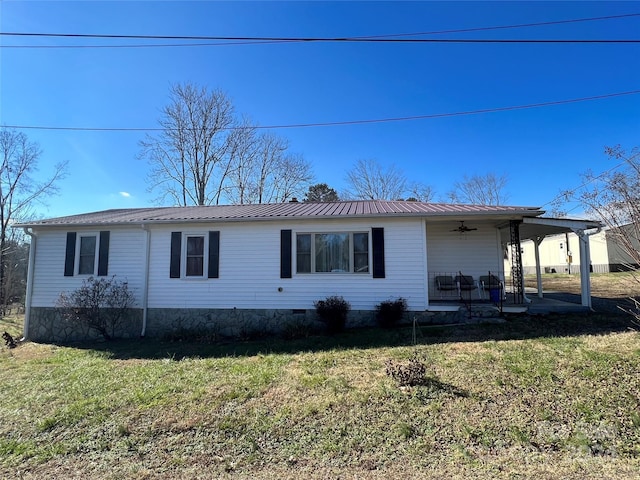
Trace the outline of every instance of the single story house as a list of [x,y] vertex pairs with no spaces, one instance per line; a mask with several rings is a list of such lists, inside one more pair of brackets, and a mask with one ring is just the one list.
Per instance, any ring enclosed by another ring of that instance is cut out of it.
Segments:
[[[137,300],[124,336],[160,336],[183,330],[217,330],[231,335],[254,330],[279,331],[290,325],[315,322],[314,301],[335,295],[343,296],[352,306],[348,323],[354,325],[373,322],[375,306],[381,301],[401,297],[407,300],[409,312],[422,318],[452,307],[442,303],[465,296],[478,301],[487,299],[479,278],[492,275],[505,282],[504,262],[505,248],[512,243],[519,252],[521,239],[535,238],[566,231],[578,233],[584,255],[589,255],[588,229],[600,227],[594,222],[542,218],[543,211],[535,207],[462,205],[396,201],[343,201],[331,203],[296,203],[117,209],[17,224],[32,238],[25,308],[25,338],[41,341],[74,340],[88,336],[60,318],[55,305],[60,293],[77,289],[88,276],[113,276],[128,283]],[[583,307],[590,307],[589,272],[583,272]],[[521,262],[515,265],[514,295],[523,292]],[[468,290],[461,293],[460,274],[473,282]],[[456,283],[440,281],[454,277]]]

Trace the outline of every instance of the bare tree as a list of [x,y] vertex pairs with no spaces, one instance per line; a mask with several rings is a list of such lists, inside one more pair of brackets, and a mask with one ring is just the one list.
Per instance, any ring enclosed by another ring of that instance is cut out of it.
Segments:
[[254,193],[255,197],[255,203],[268,203],[272,200],[275,186],[270,180],[270,175],[277,167],[287,148],[286,140],[270,133],[265,133],[260,138],[260,148],[258,154]]
[[229,132],[235,121],[233,104],[225,93],[219,90],[208,90],[188,83],[184,85],[177,84],[170,88],[170,103],[163,110],[159,123],[162,128],[161,133],[156,136],[147,135],[146,139],[140,142],[141,150],[140,157],[147,159],[152,168],[148,178],[150,190],[159,190],[158,202],[164,202],[168,198],[176,205],[209,205],[219,202],[223,192],[222,185],[230,170],[229,145]]
[[[619,145],[614,147],[605,147],[605,154],[611,159],[619,164],[599,175],[589,171],[582,175],[583,179],[582,186],[575,190],[563,192],[564,201],[577,201],[585,208],[586,212],[601,221],[607,228],[607,236],[612,239],[627,257],[627,268],[637,271],[640,265],[640,146],[627,151]],[[635,297],[631,299],[633,306],[623,309],[634,316],[636,323],[640,324],[640,301]],[[640,278],[635,274],[636,290],[640,282]]]
[[614,239],[623,251],[631,258],[633,263],[640,266],[640,148],[637,147],[628,152],[620,146],[606,148],[605,153],[611,159],[619,162],[617,167],[597,175],[591,172],[587,172],[582,175],[583,180],[582,186],[576,190],[564,192],[563,197],[568,201],[578,201],[586,209],[586,213],[594,216],[608,227],[610,237]]
[[257,134],[257,127],[246,118],[237,121],[232,102],[224,92],[187,84],[172,86],[170,92],[170,104],[164,108],[159,122],[163,130],[156,136],[147,135],[146,139],[140,142],[141,150],[139,157],[147,160],[152,167],[148,177],[149,189],[158,191],[157,203],[168,202],[179,206],[219,204],[223,200],[241,204],[285,201],[295,194],[303,193],[311,177],[311,168],[301,157],[288,153],[288,141],[272,133]]
[[2,128],[0,132],[0,153],[1,157],[0,174],[0,306],[5,307],[9,298],[7,294],[7,282],[6,273],[11,269],[7,265],[7,260],[11,258],[13,254],[10,249],[20,244],[11,236],[10,227],[15,221],[26,220],[33,215],[33,210],[35,205],[57,191],[57,182],[65,175],[66,163],[55,164],[52,175],[41,182],[33,178],[38,170],[38,161],[42,152],[37,144],[29,140],[25,134],[8,129]]
[[376,160],[368,159],[366,160],[359,160],[351,170],[347,172],[347,190],[342,196],[358,199],[373,200],[401,200],[405,199],[413,201],[430,202],[434,196],[433,188],[420,182],[409,182],[403,171],[393,165],[385,169]]
[[406,191],[407,183],[406,177],[402,171],[392,165],[385,169],[375,160],[371,159],[360,159],[355,165],[347,174],[346,178],[348,183],[348,195],[354,198],[370,200],[396,200],[403,197]]
[[288,143],[285,139],[269,132],[257,135],[254,127],[246,126],[232,135],[233,140],[233,156],[231,173],[227,187],[228,197],[233,201],[240,204],[251,203],[263,203],[284,202],[296,196],[303,194],[312,178],[312,170],[310,164],[300,155],[293,154],[288,152]]
[[311,165],[307,162],[301,154],[288,153],[282,156],[275,169],[272,176],[272,183],[274,187],[272,190],[274,194],[271,201],[280,202],[285,202],[290,200],[295,197],[302,196],[305,190],[313,178],[312,169]]
[[319,183],[321,184],[316,184],[309,187],[308,191],[305,195],[304,202],[335,202],[339,200],[339,197],[337,193],[334,189],[329,187],[326,183]]
[[448,194],[449,200],[453,203],[462,203],[484,205],[503,205],[508,198],[508,194],[505,191],[508,181],[506,174],[499,176],[493,173],[482,175],[464,176],[462,181],[456,182],[453,189]]
[[244,119],[241,125],[232,131],[229,138],[230,144],[230,148],[229,152],[231,160],[231,168],[224,188],[226,197],[231,203],[238,204],[252,203],[249,201],[253,198],[254,184],[254,180],[256,172],[256,161],[260,147],[260,139],[255,128],[248,119]]
[[433,188],[431,186],[416,182],[415,182],[410,185],[409,196],[407,200],[423,202],[427,203],[432,201],[435,195]]

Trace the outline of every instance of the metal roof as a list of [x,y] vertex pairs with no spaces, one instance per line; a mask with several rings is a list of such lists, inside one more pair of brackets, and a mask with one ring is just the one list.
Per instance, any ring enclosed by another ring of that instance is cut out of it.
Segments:
[[20,223],[15,227],[72,226],[116,225],[162,223],[179,223],[217,221],[248,221],[281,219],[366,218],[400,216],[428,217],[488,215],[494,217],[508,216],[527,217],[535,217],[545,213],[537,207],[507,206],[497,206],[399,201],[364,200],[362,201],[345,201],[326,203],[312,203],[296,202],[269,204],[169,207],[122,209],[116,209]]

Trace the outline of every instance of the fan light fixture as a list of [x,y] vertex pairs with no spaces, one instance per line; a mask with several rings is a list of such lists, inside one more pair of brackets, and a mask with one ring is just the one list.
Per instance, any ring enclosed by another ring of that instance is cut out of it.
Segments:
[[464,221],[460,221],[461,225],[458,227],[450,231],[453,231],[451,232],[465,233],[477,230],[477,228],[471,228],[464,225]]

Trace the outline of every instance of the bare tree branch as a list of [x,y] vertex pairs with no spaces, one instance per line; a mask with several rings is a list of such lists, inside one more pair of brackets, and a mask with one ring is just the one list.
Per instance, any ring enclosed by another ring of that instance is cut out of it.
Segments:
[[47,197],[57,192],[57,183],[65,176],[66,162],[55,165],[52,175],[43,181],[37,181],[32,177],[38,170],[38,161],[42,152],[37,144],[30,141],[25,134],[3,128],[0,131],[0,280],[0,305],[4,307],[9,298],[6,294],[6,288],[7,256],[12,248],[17,247],[18,243],[12,240],[10,230],[11,224],[32,216],[34,205],[42,201]]
[[508,181],[506,175],[499,176],[493,173],[482,175],[464,176],[462,181],[455,182],[453,190],[448,193],[449,200],[454,203],[461,203],[483,205],[502,205],[508,200],[508,195],[505,191]]
[[347,196],[358,199],[371,200],[396,200],[404,197],[407,190],[407,179],[403,172],[393,165],[385,169],[376,161],[372,159],[362,159],[357,161],[354,167],[348,172],[346,177],[348,184]]
[[[628,152],[619,145],[614,147],[605,147],[605,153],[610,159],[620,162],[617,166],[597,175],[592,172],[588,171],[582,175],[583,181],[581,187],[574,190],[564,192],[563,197],[565,201],[577,201],[586,209],[586,213],[592,215],[602,222],[607,228],[607,237],[613,241],[623,253],[621,261],[628,269],[637,271],[640,265],[640,147],[635,147]],[[640,324],[640,304],[637,297],[631,299],[633,306],[628,308],[621,308],[634,316],[636,323]],[[637,282],[638,276],[633,276]]]
[[205,205],[218,204],[224,200],[239,204],[284,201],[295,193],[304,191],[311,176],[310,166],[302,161],[293,161],[286,152],[288,145],[287,141],[271,133],[257,134],[256,127],[246,118],[238,122],[231,102],[224,92],[184,84],[171,87],[169,106],[165,107],[159,122],[163,130],[158,136],[148,135],[140,144],[141,150],[139,157],[147,160],[152,168],[148,176],[149,190],[158,192],[157,203],[170,201],[176,205]]
[[140,142],[141,150],[139,156],[146,159],[152,168],[148,177],[149,189],[160,191],[156,201],[162,203],[168,198],[178,205],[207,205],[219,202],[222,184],[229,172],[229,129],[235,122],[233,105],[225,93],[218,90],[209,91],[205,88],[190,84],[178,85],[171,86],[170,95],[170,103],[163,110],[159,123],[164,130],[157,136],[148,136]]

